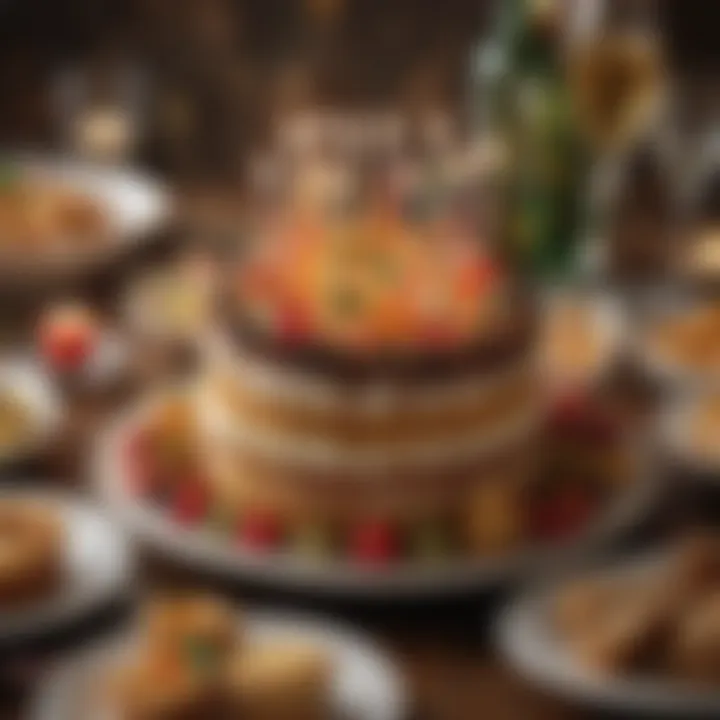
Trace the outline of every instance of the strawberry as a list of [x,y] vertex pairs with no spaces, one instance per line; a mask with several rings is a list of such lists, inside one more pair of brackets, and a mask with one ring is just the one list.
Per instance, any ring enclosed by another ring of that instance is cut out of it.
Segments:
[[171,512],[174,519],[180,524],[186,526],[197,525],[206,517],[209,509],[210,499],[205,484],[195,478],[180,484],[172,502]]
[[277,316],[277,332],[280,338],[285,342],[289,344],[298,344],[307,339],[310,334],[312,325],[309,314],[303,309],[296,305],[294,306],[288,303],[280,309]]
[[498,269],[494,262],[489,258],[480,258],[463,267],[458,274],[457,283],[458,294],[462,298],[469,298],[477,297],[480,292],[492,284],[498,276]]
[[282,526],[278,517],[271,513],[255,511],[247,514],[242,520],[239,531],[241,542],[251,548],[260,551],[271,550],[277,547],[281,542],[283,533]]
[[151,492],[157,475],[157,468],[152,456],[151,438],[147,428],[142,428],[135,432],[127,439],[124,449],[124,461],[128,482],[132,491],[139,495],[146,495]]
[[353,559],[363,564],[374,565],[383,565],[388,563],[399,555],[399,540],[394,529],[389,523],[382,521],[369,521],[355,528],[350,544],[350,552]]
[[78,370],[88,361],[98,342],[99,329],[91,313],[80,306],[69,305],[52,309],[41,318],[38,330],[38,341],[42,355],[52,367],[62,372],[70,372]]
[[592,515],[595,508],[595,504],[590,494],[581,488],[575,487],[565,489],[546,499],[542,500],[533,512],[534,517],[533,524],[536,537],[545,540],[558,540],[567,538],[577,534],[586,526]]
[[596,404],[585,393],[577,392],[568,393],[558,399],[550,415],[550,430],[559,433],[561,437],[567,437],[600,443],[610,442],[614,437],[618,426],[606,409]]

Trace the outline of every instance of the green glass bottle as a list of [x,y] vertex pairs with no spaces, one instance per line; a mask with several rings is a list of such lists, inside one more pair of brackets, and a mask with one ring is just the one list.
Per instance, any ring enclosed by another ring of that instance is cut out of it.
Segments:
[[498,75],[488,85],[486,120],[503,141],[506,158],[502,174],[503,218],[501,233],[505,249],[521,269],[542,276],[557,276],[571,269],[577,246],[584,199],[584,160],[574,121],[569,90],[558,45],[560,7],[557,0],[502,0],[496,28],[489,43]]

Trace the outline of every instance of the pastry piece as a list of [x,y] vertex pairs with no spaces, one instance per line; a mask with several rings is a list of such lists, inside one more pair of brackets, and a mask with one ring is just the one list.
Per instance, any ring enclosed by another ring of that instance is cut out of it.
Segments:
[[597,370],[603,359],[606,351],[602,329],[598,327],[598,320],[592,307],[580,297],[558,302],[558,306],[550,309],[545,328],[542,349],[545,361],[552,377],[562,380],[570,378],[588,378]]
[[683,540],[664,572],[663,595],[672,612],[682,614],[688,606],[696,603],[700,597],[711,594],[720,587],[720,540],[711,533],[698,532]]
[[582,580],[572,583],[561,592],[555,604],[554,613],[555,624],[559,631],[570,638],[576,638],[591,631],[600,618],[612,612],[621,603],[627,592],[627,586],[612,579],[603,578],[599,579],[592,578],[588,580]]
[[687,606],[686,610],[679,618],[676,632],[668,650],[668,662],[670,670],[681,677],[692,681],[716,684],[720,679],[720,590],[716,590],[710,594],[702,596]]
[[203,676],[216,674],[236,647],[237,639],[237,619],[233,609],[219,600],[205,597],[187,597],[180,596],[154,600],[145,613],[145,629],[147,641],[147,651],[150,656],[162,658],[168,662],[177,662]]
[[120,667],[111,679],[109,691],[110,705],[117,720],[203,720],[222,717],[222,694],[217,683],[190,670],[181,664],[165,658],[147,656]]
[[283,640],[246,647],[231,660],[227,674],[228,699],[232,720],[328,720],[330,716],[330,660],[320,649],[303,643]]
[[30,500],[2,499],[0,503],[0,608],[22,605],[45,597],[55,589],[61,579],[64,544],[63,529],[60,519],[50,509]]
[[616,673],[646,667],[658,657],[670,627],[671,619],[668,614],[666,605],[653,586],[628,586],[625,603],[615,603],[610,611],[600,615],[585,633],[579,634],[570,642],[585,665],[597,671]]

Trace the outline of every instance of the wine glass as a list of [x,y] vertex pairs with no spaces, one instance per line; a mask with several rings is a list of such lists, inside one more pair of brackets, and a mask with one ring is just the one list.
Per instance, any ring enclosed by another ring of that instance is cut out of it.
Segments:
[[657,0],[570,0],[566,3],[567,17],[565,56],[568,79],[579,129],[585,139],[593,165],[587,201],[590,242],[602,240],[610,210],[610,204],[627,156],[655,127],[662,116],[667,94],[665,55],[659,25]]

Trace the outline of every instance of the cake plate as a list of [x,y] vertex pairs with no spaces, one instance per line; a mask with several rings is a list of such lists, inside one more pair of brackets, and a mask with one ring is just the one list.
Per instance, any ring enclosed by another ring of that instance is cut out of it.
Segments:
[[635,527],[650,510],[660,488],[648,465],[648,455],[642,451],[633,454],[637,467],[628,487],[584,534],[565,544],[525,550],[490,559],[474,560],[453,560],[388,566],[380,569],[359,567],[347,562],[306,559],[283,552],[262,553],[245,549],[227,542],[211,531],[201,528],[183,528],[130,490],[126,458],[123,452],[128,438],[162,400],[161,393],[126,412],[104,430],[93,455],[93,475],[98,491],[120,523],[137,539],[174,563],[198,570],[205,570],[230,580],[252,582],[275,589],[305,592],[349,599],[373,600],[447,598],[476,591],[487,590],[534,575],[573,565]]

